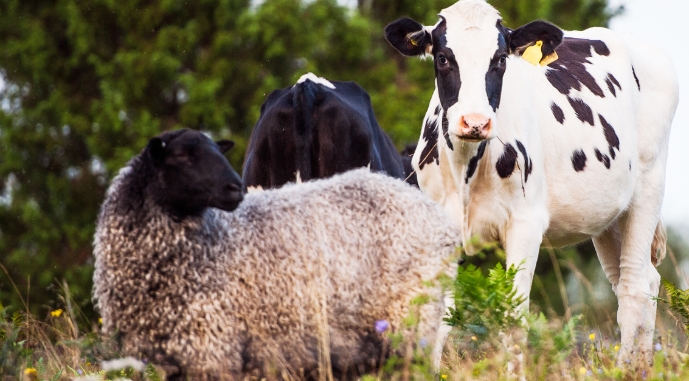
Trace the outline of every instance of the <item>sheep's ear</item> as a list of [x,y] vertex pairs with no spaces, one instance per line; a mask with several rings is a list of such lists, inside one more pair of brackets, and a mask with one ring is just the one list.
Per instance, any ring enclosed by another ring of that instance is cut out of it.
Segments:
[[152,159],[155,164],[160,164],[163,160],[165,156],[165,150],[166,144],[161,137],[155,137],[151,139],[148,143],[147,150]]
[[235,142],[230,140],[220,140],[215,142],[219,147],[221,152],[224,154],[235,146]]

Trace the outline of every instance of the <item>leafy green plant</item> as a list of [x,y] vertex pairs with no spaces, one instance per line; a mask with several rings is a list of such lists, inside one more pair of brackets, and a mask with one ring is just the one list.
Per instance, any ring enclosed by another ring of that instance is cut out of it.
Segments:
[[689,334],[689,290],[683,290],[679,289],[672,283],[663,278],[662,283],[667,292],[668,300],[658,298],[658,300],[667,304],[670,311],[680,316],[683,320],[684,329],[686,334]]
[[459,267],[454,286],[454,292],[455,308],[450,307],[448,315],[445,320],[448,324],[461,330],[470,332],[480,338],[485,339],[491,332],[495,333],[518,325],[523,315],[518,307],[524,302],[524,298],[516,294],[514,287],[514,277],[520,268],[512,266],[506,270],[499,262],[493,269],[489,270],[488,276],[484,276],[483,272],[473,265],[469,265],[465,268]]

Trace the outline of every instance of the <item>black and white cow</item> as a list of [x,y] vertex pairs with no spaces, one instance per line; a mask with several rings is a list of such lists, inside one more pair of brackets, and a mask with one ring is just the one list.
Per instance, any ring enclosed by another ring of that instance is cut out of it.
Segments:
[[383,171],[393,177],[405,179],[402,159],[391,140],[379,126],[374,115],[369,96],[364,89],[354,82],[329,81],[309,73],[302,76],[294,86],[273,91],[261,107],[260,117],[252,133],[243,168],[243,179],[245,187],[273,188],[298,179],[305,181],[317,178],[323,178],[355,168],[369,166],[372,171]]
[[618,317],[622,338],[619,359],[649,359],[656,315],[654,296],[658,295],[660,278],[653,264],[664,255],[664,228],[659,221],[663,192],[670,126],[678,101],[678,85],[674,67],[666,55],[653,46],[622,38],[605,28],[564,32],[550,23],[535,21],[512,31],[501,24],[499,12],[482,0],[463,0],[440,12],[437,24],[427,27],[405,17],[385,27],[386,39],[405,56],[432,56],[437,81],[413,160],[421,189],[448,208],[461,228],[465,244],[472,237],[501,242],[506,251],[508,265],[523,265],[515,284],[517,291],[528,298],[540,246],[567,246],[592,237],[599,259],[619,301]]

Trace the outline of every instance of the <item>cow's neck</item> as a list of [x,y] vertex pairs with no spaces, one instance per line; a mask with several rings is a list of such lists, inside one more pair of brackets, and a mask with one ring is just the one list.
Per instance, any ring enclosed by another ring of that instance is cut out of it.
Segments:
[[470,207],[472,179],[476,178],[479,174],[479,168],[489,155],[490,151],[488,148],[490,142],[486,140],[483,144],[478,142],[461,142],[453,144],[452,149],[445,143],[442,147],[449,160],[449,166],[452,173],[453,182],[457,193],[457,198],[452,209],[461,214],[455,217],[456,221],[460,223],[464,242],[468,242],[473,235],[472,224],[470,220],[469,205]]

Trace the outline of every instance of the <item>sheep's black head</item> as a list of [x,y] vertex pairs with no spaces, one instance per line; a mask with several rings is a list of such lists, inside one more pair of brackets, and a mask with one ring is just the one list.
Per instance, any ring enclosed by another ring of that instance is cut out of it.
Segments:
[[178,218],[200,215],[208,206],[230,211],[235,210],[243,198],[241,178],[225,158],[224,153],[234,146],[234,141],[224,140],[215,142],[201,132],[186,129],[164,133],[150,140],[146,149],[147,158],[152,164],[155,179],[149,184],[148,193],[158,204]]

